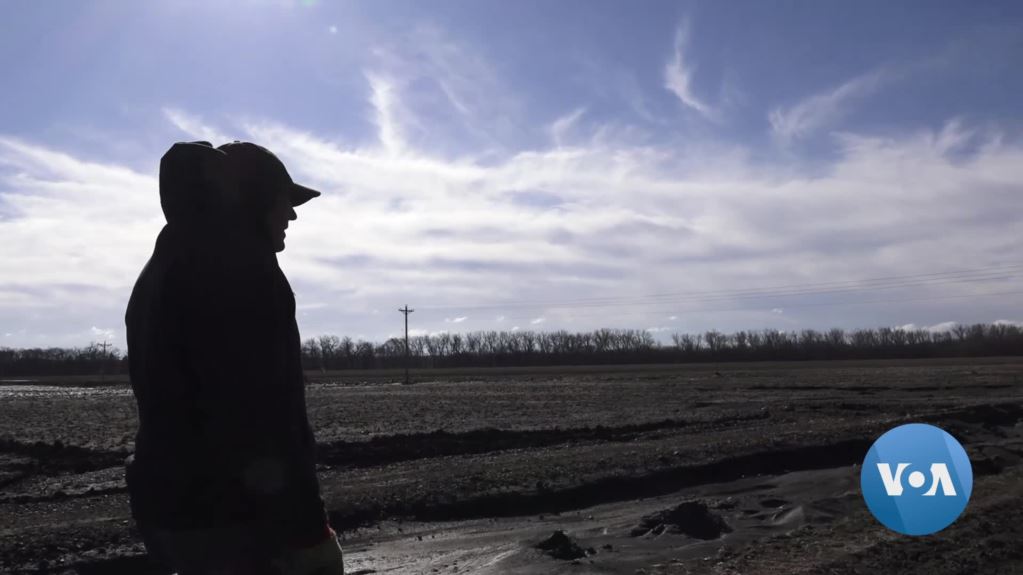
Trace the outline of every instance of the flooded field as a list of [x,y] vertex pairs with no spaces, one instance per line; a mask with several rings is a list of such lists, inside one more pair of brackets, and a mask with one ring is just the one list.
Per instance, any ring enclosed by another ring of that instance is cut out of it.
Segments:
[[[349,573],[850,573],[869,572],[940,573],[1005,573],[1023,570],[1023,555],[1005,540],[1023,541],[1023,359],[693,366],[634,369],[557,370],[431,378],[411,386],[311,375],[307,405],[317,438],[321,487],[334,526],[341,532]],[[6,382],[0,388],[0,572],[85,573],[152,573],[129,517],[121,462],[133,450],[135,410],[130,390],[123,386],[70,387]],[[872,441],[892,426],[915,421],[936,423],[957,437],[969,452],[977,480],[969,508],[956,524],[935,536],[918,539],[896,536],[869,515],[858,489],[858,467]],[[956,558],[936,563],[923,560],[924,555]],[[688,525],[694,512],[704,528]]]

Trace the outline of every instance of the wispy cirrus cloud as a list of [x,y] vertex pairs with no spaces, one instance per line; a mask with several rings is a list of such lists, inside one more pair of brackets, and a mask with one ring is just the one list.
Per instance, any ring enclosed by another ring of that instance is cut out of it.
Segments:
[[[587,27],[533,2],[442,11],[410,2],[407,10],[322,2],[297,12],[274,2],[256,2],[249,18],[233,19],[216,3],[198,3],[186,10],[107,10],[101,27],[122,30],[118,42],[91,41],[76,18],[57,20],[33,3],[5,21],[15,44],[46,28],[57,44],[11,66],[0,128],[0,319],[5,345],[77,345],[108,335],[121,339],[124,305],[162,224],[155,167],[172,139],[253,140],[278,152],[295,178],[325,193],[299,210],[280,260],[295,290],[303,335],[330,333],[376,339],[405,331],[398,307],[409,304],[412,333],[501,328],[585,330],[600,327],[679,326],[679,330],[858,327],[1019,318],[1018,276],[993,275],[989,282],[929,282],[911,289],[769,298],[645,297],[651,294],[721,294],[729,290],[917,274],[1012,263],[1023,253],[1023,158],[1015,56],[1019,51],[1019,26],[990,11],[936,9],[925,15],[891,13],[891,26],[878,28],[871,9],[844,10],[838,27],[833,12],[805,5],[793,19],[754,5],[741,20],[726,3],[708,3],[679,23],[677,4],[651,3],[639,18],[630,5],[605,3],[586,11]],[[135,45],[180,46],[182,50],[143,50],[125,60],[123,49]],[[232,53],[231,62],[193,63],[209,53]],[[68,67],[67,53],[92,66]],[[76,94],[75,106],[61,105],[68,89]],[[822,155],[815,146],[825,134],[830,144]],[[224,26],[190,26],[195,17]],[[862,50],[863,33],[878,40]],[[802,34],[809,25],[828,34]]]
[[202,118],[198,116],[177,108],[167,107],[162,109],[163,115],[170,123],[181,131],[199,140],[210,142],[215,146],[232,141],[236,138],[230,136],[214,128],[208,124],[203,122]]
[[[399,42],[384,42],[372,48],[373,58],[367,63],[366,74],[373,87],[373,106],[378,111],[387,108],[392,121],[387,125],[402,132],[403,140],[423,148],[445,149],[453,139],[483,147],[485,151],[504,147],[521,134],[516,120],[521,116],[522,107],[516,94],[502,82],[491,63],[483,59],[481,47],[464,45],[436,26],[421,24],[416,26]],[[429,128],[421,122],[414,110],[427,111],[432,120]],[[385,124],[377,121],[382,134]]]
[[394,81],[376,74],[371,73],[366,75],[370,90],[369,100],[374,110],[374,122],[377,126],[380,144],[387,155],[392,156],[400,155],[406,149],[406,144],[402,126],[398,117],[397,88]]
[[565,143],[568,135],[571,130],[579,121],[586,111],[582,106],[569,113],[559,117],[555,121],[551,123],[548,129],[555,146],[560,146]]
[[[476,51],[435,31],[422,33],[423,42],[386,45],[359,66],[366,125],[376,128],[360,140],[346,140],[263,116],[227,117],[176,107],[162,109],[166,123],[193,138],[218,142],[237,138],[260,142],[279,154],[296,180],[322,190],[325,195],[301,207],[280,259],[295,288],[303,334],[338,333],[378,339],[400,327],[399,305],[415,307],[413,333],[499,328],[558,329],[684,325],[687,330],[886,325],[893,322],[932,325],[949,317],[999,318],[1021,303],[1018,295],[980,294],[1012,288],[1011,281],[921,286],[907,303],[885,304],[884,299],[908,294],[878,294],[878,304],[843,313],[849,298],[720,299],[712,304],[683,299],[643,298],[643,294],[692,293],[944,271],[963,261],[977,267],[1006,263],[1022,251],[1023,143],[961,119],[880,135],[844,127],[826,169],[805,175],[791,165],[754,163],[746,144],[634,137],[635,126],[585,100],[539,114],[533,140],[508,137],[520,117],[519,98]],[[97,335],[90,327],[114,325],[162,222],[155,176],[111,163],[88,162],[71,150],[0,135],[0,322],[33,326],[36,334],[63,335],[65,341]],[[885,85],[885,72],[864,74],[769,115],[777,138],[793,142],[838,125],[853,106]],[[718,111],[695,93],[687,25],[682,23],[662,83],[687,109],[713,121]],[[623,304],[565,307],[558,302],[625,300]],[[928,298],[961,298],[930,303]]]
[[[729,163],[700,171],[718,151],[683,150],[580,139],[570,146],[521,150],[495,162],[449,159],[412,147],[399,158],[374,148],[352,148],[274,123],[256,122],[240,127],[247,135],[279,152],[297,178],[320,185],[326,195],[302,210],[290,238],[301,247],[284,256],[290,269],[302,276],[318,302],[331,299],[317,290],[346,289],[365,302],[405,301],[413,293],[403,286],[415,286],[414,300],[444,307],[441,316],[419,303],[417,320],[437,322],[470,315],[457,314],[460,302],[543,301],[622,293],[624,278],[641,278],[645,291],[712,290],[717,286],[796,283],[820,278],[847,279],[934,270],[950,260],[992,263],[1020,242],[981,223],[1010,216],[1021,201],[1012,192],[1023,149],[953,120],[935,131],[923,131],[896,139],[846,134],[840,140],[840,157],[826,176],[809,178],[786,171],[751,170],[741,154],[724,154]],[[619,325],[634,325],[648,315],[677,318],[692,312],[688,306],[620,307],[608,312],[554,310],[540,304],[524,309],[494,307],[495,318],[561,327],[572,317],[583,324],[621,318]],[[750,322],[783,317],[799,322],[798,301],[767,304]],[[556,189],[558,202],[521,202],[522,194]],[[978,152],[961,159],[949,156],[949,150],[968,141]],[[969,293],[970,285],[929,289],[929,295]],[[473,328],[496,326],[495,320],[467,320],[462,324]],[[914,181],[903,178],[907,164],[914,167]]]
[[675,33],[672,57],[664,66],[664,87],[675,95],[682,104],[709,119],[716,119],[716,113],[714,109],[700,98],[695,95],[692,85],[692,77],[696,69],[695,65],[687,61],[686,54],[688,49],[689,27],[689,20],[684,20],[677,28]]
[[807,137],[838,122],[849,113],[855,103],[872,95],[892,76],[884,67],[854,77],[833,88],[814,94],[786,108],[778,107],[771,110],[768,114],[768,120],[773,134],[783,145]]
[[[325,194],[300,209],[281,260],[297,290],[303,333],[385,334],[390,321],[376,313],[407,301],[418,310],[412,320],[432,332],[454,324],[469,330],[519,324],[551,328],[636,327],[656,318],[682,319],[688,329],[740,329],[782,320],[772,310],[784,308],[786,321],[803,322],[799,301],[690,303],[655,300],[598,308],[563,309],[543,303],[670,292],[710,292],[731,286],[770,286],[944,271],[953,260],[979,266],[1000,264],[1023,249],[1019,235],[1004,230],[1022,228],[1023,147],[960,121],[899,138],[845,134],[833,169],[818,178],[751,169],[737,153],[730,167],[700,171],[693,151],[581,140],[568,147],[526,149],[486,163],[443,157],[411,146],[396,157],[381,146],[354,147],[270,121],[227,122],[227,126],[194,125],[192,135],[233,132],[268,146],[283,158],[296,180],[318,186]],[[1,287],[0,315],[13,326],[31,308],[40,333],[88,334],[91,326],[112,325],[105,313],[122,314],[130,287],[149,254],[162,221],[155,177],[118,166],[90,163],[63,152],[7,137],[0,139],[0,196],[8,216],[0,220]],[[1014,283],[1005,279],[980,285],[950,283],[916,288],[914,300],[1008,290]],[[557,190],[558,203],[521,202],[522,190]],[[936,312],[923,303],[897,304],[920,317],[952,310],[945,301]],[[1003,302],[1001,310],[1020,297],[1005,294],[1002,299],[960,300]],[[861,310],[855,316],[870,325],[884,325]],[[971,154],[949,154],[968,143]],[[482,316],[471,309],[486,303]]]

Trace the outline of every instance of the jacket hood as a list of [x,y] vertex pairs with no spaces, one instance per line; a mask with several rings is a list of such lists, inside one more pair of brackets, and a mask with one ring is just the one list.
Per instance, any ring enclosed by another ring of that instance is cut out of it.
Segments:
[[212,147],[209,142],[177,142],[161,157],[159,179],[161,206],[168,224],[198,224],[231,218],[232,206],[237,211],[237,194],[232,188],[229,175],[226,154]]
[[272,241],[263,221],[263,210],[256,194],[243,194],[236,171],[224,151],[213,148],[209,142],[176,142],[161,158],[159,180],[161,206],[167,222],[164,235],[174,238],[173,243],[190,245],[207,249],[223,244],[232,245],[236,249],[254,248],[258,251],[273,250]]

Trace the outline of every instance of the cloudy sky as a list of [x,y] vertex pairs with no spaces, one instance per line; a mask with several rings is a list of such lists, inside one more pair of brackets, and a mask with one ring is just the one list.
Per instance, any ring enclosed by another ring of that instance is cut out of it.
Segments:
[[175,140],[256,141],[279,153],[297,181],[323,190],[323,196],[299,208],[280,261],[296,292],[302,337],[328,333],[380,340],[402,332],[401,305],[410,305],[413,333],[486,329],[648,328],[662,338],[675,331],[865,327],[1023,320],[1023,4],[1016,2],[606,2],[593,0],[444,2],[204,1],[23,2],[7,8],[0,31],[0,347],[84,345],[106,339],[123,348],[125,303],[163,223],[157,184],[158,159]]

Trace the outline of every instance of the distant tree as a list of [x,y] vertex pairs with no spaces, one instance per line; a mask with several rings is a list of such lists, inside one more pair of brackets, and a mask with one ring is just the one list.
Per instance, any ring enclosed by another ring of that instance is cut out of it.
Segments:
[[355,359],[355,344],[350,336],[344,336],[340,342],[338,352],[343,365],[343,367],[351,368]]
[[334,335],[321,335],[318,341],[320,349],[321,365],[322,370],[330,369],[336,366],[336,360],[341,343],[341,339]]
[[376,357],[374,345],[372,343],[360,340],[355,345],[355,359],[357,368],[368,369],[376,367],[375,364]]
[[322,373],[325,369],[325,365],[322,359],[319,343],[316,338],[308,338],[302,344],[302,349],[303,366],[306,368],[313,368],[320,369]]

